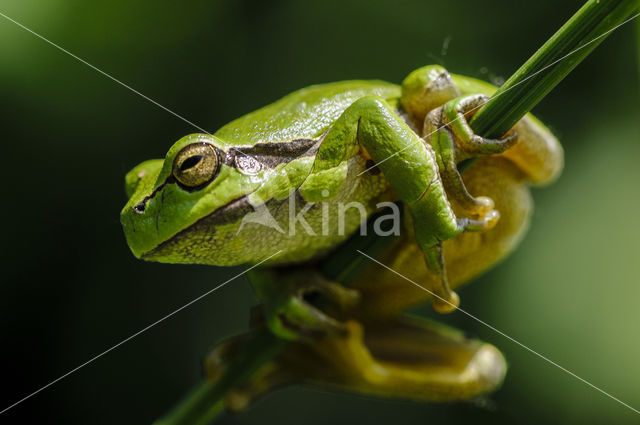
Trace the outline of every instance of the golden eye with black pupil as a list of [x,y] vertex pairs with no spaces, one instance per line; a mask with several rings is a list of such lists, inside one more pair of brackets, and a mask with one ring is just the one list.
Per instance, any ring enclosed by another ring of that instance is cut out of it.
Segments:
[[172,173],[176,180],[181,184],[189,188],[195,188],[203,185],[211,181],[217,173],[219,166],[219,160],[218,155],[214,147],[208,143],[200,142],[188,145],[181,150],[176,156],[174,160]]

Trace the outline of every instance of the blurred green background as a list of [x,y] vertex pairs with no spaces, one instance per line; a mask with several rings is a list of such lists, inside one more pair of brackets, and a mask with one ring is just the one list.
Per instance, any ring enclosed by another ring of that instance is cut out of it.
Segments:
[[[142,160],[161,157],[175,140],[197,130],[0,17],[0,91],[2,98],[2,190],[4,219],[0,313],[2,393],[0,410],[61,375],[242,270],[143,263],[130,255],[119,225],[119,211],[125,201],[123,174]],[[583,2],[579,1],[374,1],[159,1],[1,0],[0,11],[211,132],[232,119],[308,84],[355,78],[374,78],[400,82],[408,72],[424,64],[439,63],[454,72],[499,82],[524,62]],[[636,34],[633,24],[618,29],[534,110],[560,137],[566,149],[566,171],[553,187],[534,190],[536,211],[528,237],[509,259],[463,290],[463,308],[636,408],[640,408],[639,333],[640,316],[639,253],[640,112]],[[248,310],[255,302],[245,278],[241,278],[0,416],[0,423],[81,424],[150,424],[200,379],[200,361],[214,341],[247,328]],[[446,320],[501,348],[511,365],[503,388],[480,403],[428,405],[365,398],[294,387],[273,394],[242,415],[222,418],[226,424],[349,424],[532,423],[638,424],[639,415],[463,315],[455,314]]]

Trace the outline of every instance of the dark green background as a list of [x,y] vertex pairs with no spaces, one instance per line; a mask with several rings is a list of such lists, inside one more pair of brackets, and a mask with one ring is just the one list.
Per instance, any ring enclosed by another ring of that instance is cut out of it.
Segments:
[[[243,270],[142,263],[129,254],[117,216],[124,202],[123,175],[141,160],[162,157],[172,142],[196,129],[0,17],[0,69],[3,225],[0,312],[2,409]],[[496,81],[507,77],[579,7],[582,1],[293,1],[143,1],[24,0],[0,2],[2,12],[211,132],[230,120],[308,84],[354,78],[375,78],[398,82],[413,68],[439,62],[451,71]],[[537,206],[531,232],[516,253],[461,293],[465,309],[631,405],[640,409],[639,274],[640,111],[636,37],[632,23],[615,32],[534,110],[558,134],[566,149],[566,171],[553,187],[534,190]],[[249,307],[255,302],[244,277],[239,279],[2,415],[0,423],[81,424],[149,424],[200,379],[200,360],[217,339],[246,329]],[[446,320],[502,348],[511,366],[504,387],[483,403],[427,405],[364,398],[295,387],[273,394],[245,414],[223,418],[229,424],[290,424],[591,423],[639,423],[637,414],[474,321],[456,314]]]

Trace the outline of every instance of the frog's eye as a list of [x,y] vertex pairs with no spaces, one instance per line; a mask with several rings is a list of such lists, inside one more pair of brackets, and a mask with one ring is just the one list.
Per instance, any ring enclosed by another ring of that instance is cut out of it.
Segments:
[[219,165],[219,160],[218,155],[214,147],[207,143],[202,142],[191,144],[183,148],[176,156],[173,163],[173,175],[178,182],[189,188],[195,188],[203,185],[213,180],[218,171]]

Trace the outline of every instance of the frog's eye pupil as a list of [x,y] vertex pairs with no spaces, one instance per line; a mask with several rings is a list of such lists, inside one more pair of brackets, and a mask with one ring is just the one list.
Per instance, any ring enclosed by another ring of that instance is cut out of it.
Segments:
[[196,165],[201,161],[202,157],[201,155],[195,155],[186,159],[180,166],[180,171],[184,171],[195,166]]
[[186,146],[176,155],[173,164],[173,176],[183,188],[187,188],[192,190],[202,187],[214,179],[219,169],[219,162],[217,150],[211,144],[202,142],[197,142]]

